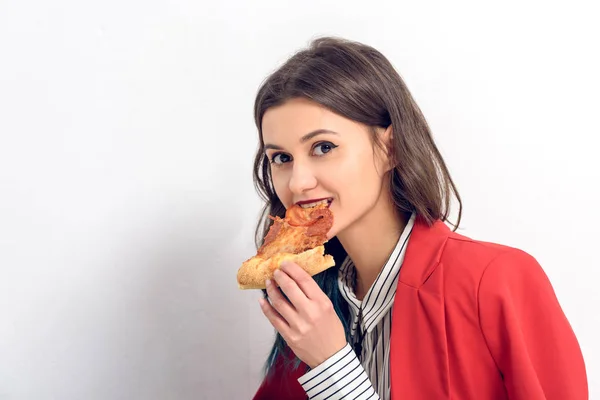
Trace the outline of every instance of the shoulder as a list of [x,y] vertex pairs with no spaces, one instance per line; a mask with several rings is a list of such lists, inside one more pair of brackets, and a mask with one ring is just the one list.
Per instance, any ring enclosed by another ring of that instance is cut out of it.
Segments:
[[470,297],[477,291],[482,282],[487,277],[502,275],[508,282],[515,279],[547,279],[536,259],[524,250],[502,244],[473,239],[464,235],[451,231],[445,223],[439,220],[430,226],[418,220],[412,231],[400,277],[400,281],[406,285],[415,288],[425,288],[434,290],[438,282],[442,284],[446,296],[463,295]]
[[497,243],[475,240],[460,234],[453,232],[449,236],[441,256],[440,261],[444,268],[447,279],[458,278],[460,274],[472,277],[472,282],[478,286],[478,291],[489,291],[508,286],[518,289],[522,286],[542,284],[549,284],[547,276],[534,256],[521,249]]

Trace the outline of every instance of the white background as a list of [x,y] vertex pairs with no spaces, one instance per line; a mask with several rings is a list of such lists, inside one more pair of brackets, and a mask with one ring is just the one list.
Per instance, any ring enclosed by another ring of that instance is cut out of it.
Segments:
[[592,399],[600,396],[600,265],[597,255],[600,220],[599,99],[598,14],[592,1],[368,1],[291,2],[268,0],[248,2],[150,1],[0,0],[0,399],[249,399],[258,386],[259,372],[273,335],[257,304],[258,291],[238,291],[235,276],[241,262],[254,254],[252,235],[260,205],[251,181],[252,159],[257,142],[252,112],[255,92],[266,75],[316,35],[334,34],[368,43],[383,52],[399,70],[428,119],[465,202],[462,234],[521,248],[535,256],[546,271],[581,343],[587,365]]

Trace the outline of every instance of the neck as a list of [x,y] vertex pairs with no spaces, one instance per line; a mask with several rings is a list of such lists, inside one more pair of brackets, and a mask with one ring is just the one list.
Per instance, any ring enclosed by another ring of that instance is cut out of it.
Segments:
[[353,262],[356,269],[357,276],[355,294],[358,299],[362,300],[383,268],[399,239],[408,221],[407,216],[398,213],[389,194],[389,189],[384,187],[374,207],[358,221],[337,235],[338,239]]

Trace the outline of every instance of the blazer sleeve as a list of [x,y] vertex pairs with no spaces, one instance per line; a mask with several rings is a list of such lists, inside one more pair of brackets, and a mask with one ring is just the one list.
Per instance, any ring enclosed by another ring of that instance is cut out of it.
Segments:
[[539,264],[532,256],[520,250],[512,249],[500,255],[490,263],[483,273],[478,291],[479,320],[481,329],[489,349],[503,378],[509,399],[514,400],[581,400],[588,399],[588,386],[583,356],[575,335],[559,303],[549,280]]
[[308,366],[302,362],[297,369],[286,368],[282,357],[280,355],[272,368],[271,373],[265,376],[257,391],[252,399],[257,400],[287,399],[292,400],[307,400],[307,395],[305,391],[297,380],[307,371]]

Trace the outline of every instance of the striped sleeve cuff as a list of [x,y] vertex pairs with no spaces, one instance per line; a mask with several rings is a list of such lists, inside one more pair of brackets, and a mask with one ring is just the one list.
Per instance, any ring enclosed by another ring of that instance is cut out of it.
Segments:
[[364,369],[359,361],[350,345],[346,344],[344,348],[332,356],[327,360],[302,376],[298,380],[311,400],[334,400],[343,398],[351,398],[359,400],[370,399],[370,400],[379,399]]

